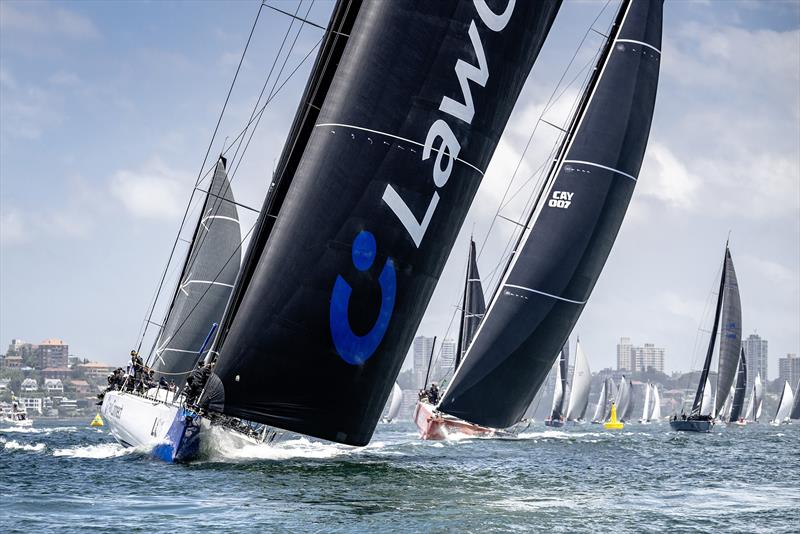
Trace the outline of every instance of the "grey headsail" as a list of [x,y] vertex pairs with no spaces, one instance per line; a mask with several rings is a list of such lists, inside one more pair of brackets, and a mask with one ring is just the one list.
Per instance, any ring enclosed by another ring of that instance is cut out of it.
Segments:
[[793,420],[797,420],[800,419],[800,379],[798,379],[797,387],[795,389],[795,393],[794,402],[790,413],[789,418]]
[[633,193],[646,148],[655,102],[661,56],[662,0],[623,1],[609,37],[574,116],[536,207],[531,213],[523,233],[470,348],[439,405],[439,409],[464,420],[495,428],[506,428],[518,422],[547,375],[559,351],[577,321],[607,259]]
[[455,362],[455,370],[459,367],[463,355],[472,341],[486,310],[485,299],[477,264],[475,244],[471,237],[467,269],[466,273],[461,311],[461,317]]
[[741,320],[741,304],[738,283],[730,251],[726,249],[724,268],[726,270],[725,283],[723,290],[723,301],[720,324],[720,336],[718,362],[718,375],[715,398],[715,413],[719,415],[736,377],[736,371],[742,345],[741,338],[742,329]]
[[556,368],[556,381],[552,409],[550,419],[561,419],[565,418],[565,406],[567,398],[567,394],[568,354],[568,340],[566,341],[559,354],[558,364]]
[[191,244],[164,326],[160,332],[152,357],[154,369],[158,376],[164,376],[180,385],[201,357],[200,350],[214,323],[220,322],[240,266],[241,258],[241,233],[237,210],[226,172],[226,159],[221,157],[218,161],[200,213]]
[[741,350],[736,378],[736,382],[729,419],[730,422],[736,422],[742,417],[742,413],[744,406],[744,401],[746,396],[747,384],[747,367],[744,349],[742,346]]
[[274,177],[275,186],[265,201],[217,343],[219,356],[202,401],[211,410],[292,431],[352,445],[368,443],[482,177],[559,6],[560,1],[514,2],[407,1],[341,1],[336,7]]

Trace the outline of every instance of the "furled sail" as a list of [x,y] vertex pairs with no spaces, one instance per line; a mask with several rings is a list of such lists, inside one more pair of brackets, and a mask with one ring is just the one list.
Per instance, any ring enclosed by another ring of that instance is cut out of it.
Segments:
[[566,416],[568,420],[583,420],[588,406],[591,383],[591,373],[588,362],[579,340],[576,345],[576,353],[569,399]]
[[800,380],[798,380],[798,383],[795,389],[795,396],[793,406],[789,416],[791,420],[796,420],[800,419]]
[[475,243],[471,237],[467,269],[462,302],[460,328],[455,363],[455,370],[459,367],[462,358],[472,340],[485,313],[485,299],[478,269]]
[[661,55],[662,0],[631,1],[623,1],[619,14],[549,174],[541,196],[533,210],[476,335],[438,408],[442,411],[468,421],[495,428],[506,428],[518,422],[546,377],[558,353],[578,319],[606,261],[629,204],[645,152],[655,101]]
[[605,415],[605,409],[607,402],[607,393],[606,386],[605,382],[603,382],[594,413],[592,420],[594,422],[600,422],[604,419]]
[[236,206],[226,172],[226,159],[221,157],[218,161],[202,207],[179,282],[164,325],[159,334],[152,357],[153,368],[158,375],[174,380],[180,387],[201,356],[200,351],[214,324],[220,322],[240,266],[241,258],[241,233]]
[[660,395],[658,389],[656,385],[652,385],[652,410],[648,420],[655,421],[659,421],[661,418],[661,404]]
[[450,251],[518,96],[559,7],[560,1],[487,3],[483,0],[426,2],[340,1],[336,7],[273,180],[275,185],[264,204],[218,340],[218,359],[202,400],[210,410],[346,444],[363,445],[369,441]]
[[742,329],[741,320],[741,306],[739,290],[736,274],[731,256],[730,250],[726,248],[724,267],[726,272],[723,293],[723,301],[720,325],[720,336],[718,362],[718,374],[715,401],[715,412],[720,414],[728,396],[729,391],[735,380],[737,366],[742,345],[741,338]]
[[737,422],[742,416],[742,411],[746,394],[747,378],[747,367],[744,349],[743,346],[740,351],[740,354],[735,386],[729,419],[730,422]]
[[402,405],[403,395],[402,390],[396,381],[393,387],[392,392],[389,403],[389,407],[386,414],[385,418],[388,422],[396,419],[399,413],[400,409]]
[[643,402],[642,421],[648,421],[650,414],[651,392],[651,384],[647,383],[645,386],[645,393]]
[[784,385],[776,412],[776,414],[772,422],[774,424],[779,424],[789,420],[790,413],[794,402],[794,396],[789,382],[785,380]]

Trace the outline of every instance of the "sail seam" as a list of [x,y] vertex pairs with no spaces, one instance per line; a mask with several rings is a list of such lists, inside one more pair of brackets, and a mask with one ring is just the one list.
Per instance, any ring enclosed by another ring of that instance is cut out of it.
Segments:
[[611,171],[618,174],[622,175],[634,181],[638,181],[636,177],[622,171],[603,165],[596,163],[586,161],[578,160],[564,160],[563,164],[573,163],[574,164],[581,164],[600,168]]
[[[339,123],[320,123],[314,127],[342,127],[355,129],[389,137],[407,142],[424,148],[425,145],[416,141],[389,133],[380,131],[358,126]],[[472,168],[478,172],[483,176],[484,172],[474,165],[460,158],[454,158],[455,160]],[[441,149],[433,148],[430,150],[437,152],[441,152]]]
[[639,44],[649,48],[655,51],[661,55],[661,51],[657,48],[656,47],[645,42],[640,41],[631,39],[617,39],[616,42],[623,42]]
[[563,301],[576,304],[584,304],[588,301],[579,301],[565,298],[541,291],[526,287],[512,284],[504,284],[504,287],[509,287],[523,290],[531,292],[552,298]]

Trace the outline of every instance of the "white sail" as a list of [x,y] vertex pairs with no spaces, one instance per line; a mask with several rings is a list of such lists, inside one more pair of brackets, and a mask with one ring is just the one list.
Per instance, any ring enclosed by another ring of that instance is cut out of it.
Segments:
[[616,401],[618,417],[622,420],[629,407],[631,396],[630,385],[623,374],[618,390],[617,388],[617,394],[618,400]]
[[573,420],[583,419],[587,408],[591,384],[591,373],[587,359],[578,340],[576,347],[576,358],[574,366],[573,376],[569,398],[567,413],[567,420]]
[[[730,414],[732,407],[733,399],[735,391],[735,385],[732,385],[729,392],[728,397],[724,406],[720,414],[720,419],[724,420],[728,420],[730,418]],[[737,369],[738,372],[738,366]]]
[[645,422],[649,421],[649,414],[650,412],[649,407],[651,400],[651,384],[647,383],[645,386],[645,394],[643,404],[643,410],[641,420],[641,422]]
[[661,405],[660,396],[656,385],[652,385],[652,409],[650,415],[649,420],[654,421],[659,421],[661,418]]
[[754,409],[755,413],[753,419],[756,423],[761,416],[763,402],[763,388],[761,379],[758,373],[755,380],[754,389]]
[[772,424],[780,424],[789,420],[789,415],[791,411],[794,400],[794,395],[788,381],[785,381],[779,404],[775,417],[772,422]]
[[702,399],[700,414],[703,415],[712,415],[713,408],[712,393],[710,381],[707,377],[706,381]]
[[605,382],[603,382],[600,394],[597,403],[596,407],[592,421],[596,421],[598,422],[602,420],[604,416],[605,408],[606,401],[607,397]]
[[395,381],[393,388],[388,411],[385,420],[390,421],[395,420],[399,412],[402,404],[403,396],[402,390],[399,385]]

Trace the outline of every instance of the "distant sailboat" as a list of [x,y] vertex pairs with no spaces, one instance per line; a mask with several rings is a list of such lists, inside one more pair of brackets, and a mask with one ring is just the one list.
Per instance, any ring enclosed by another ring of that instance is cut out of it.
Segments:
[[630,419],[633,408],[633,397],[632,382],[623,375],[620,381],[619,389],[617,389],[618,395],[616,405],[616,412],[620,420],[624,422]]
[[651,396],[652,400],[652,408],[649,417],[649,422],[659,422],[661,419],[661,401],[659,392],[658,387],[654,384],[651,385],[652,392]]
[[403,397],[403,392],[397,382],[395,382],[393,387],[386,414],[383,418],[383,422],[389,423],[396,420],[402,405]]
[[566,415],[566,420],[580,422],[584,421],[589,402],[589,397],[592,377],[587,358],[578,339],[576,345],[576,354]]
[[646,147],[655,101],[661,57],[662,0],[634,1],[624,0],[549,170],[487,308],[487,312],[463,360],[436,409],[473,424],[496,429],[508,429],[519,422],[541,386],[589,298],[622,223],[637,180]]
[[651,414],[651,385],[648,381],[644,388],[645,392],[643,401],[642,412],[642,416],[639,420],[639,423],[645,424],[650,422]]
[[789,421],[794,402],[794,395],[788,381],[785,379],[783,388],[774,419],[770,423],[776,426]]
[[550,417],[546,418],[544,422],[546,426],[557,427],[563,427],[565,420],[565,411],[567,383],[568,357],[568,340],[562,348],[556,367],[556,375],[553,400]]
[[606,406],[608,402],[608,391],[606,385],[606,381],[603,382],[594,413],[591,423],[602,423],[605,419],[605,414]]
[[757,374],[751,390],[747,408],[745,412],[745,419],[750,422],[758,422],[761,415],[763,404],[763,388],[760,373]]
[[744,349],[742,346],[740,354],[737,371],[735,388],[732,397],[730,412],[728,416],[728,422],[741,425],[745,424],[745,420],[743,412],[744,404],[744,400],[746,395],[747,377],[747,367]]
[[[713,324],[702,372],[691,411],[689,415],[673,416],[670,423],[672,429],[679,431],[710,432],[713,427],[716,415],[722,409],[734,380],[741,347],[741,306],[737,279],[728,244],[726,243]],[[721,327],[716,395],[712,396],[709,372],[716,344],[717,332]]]

